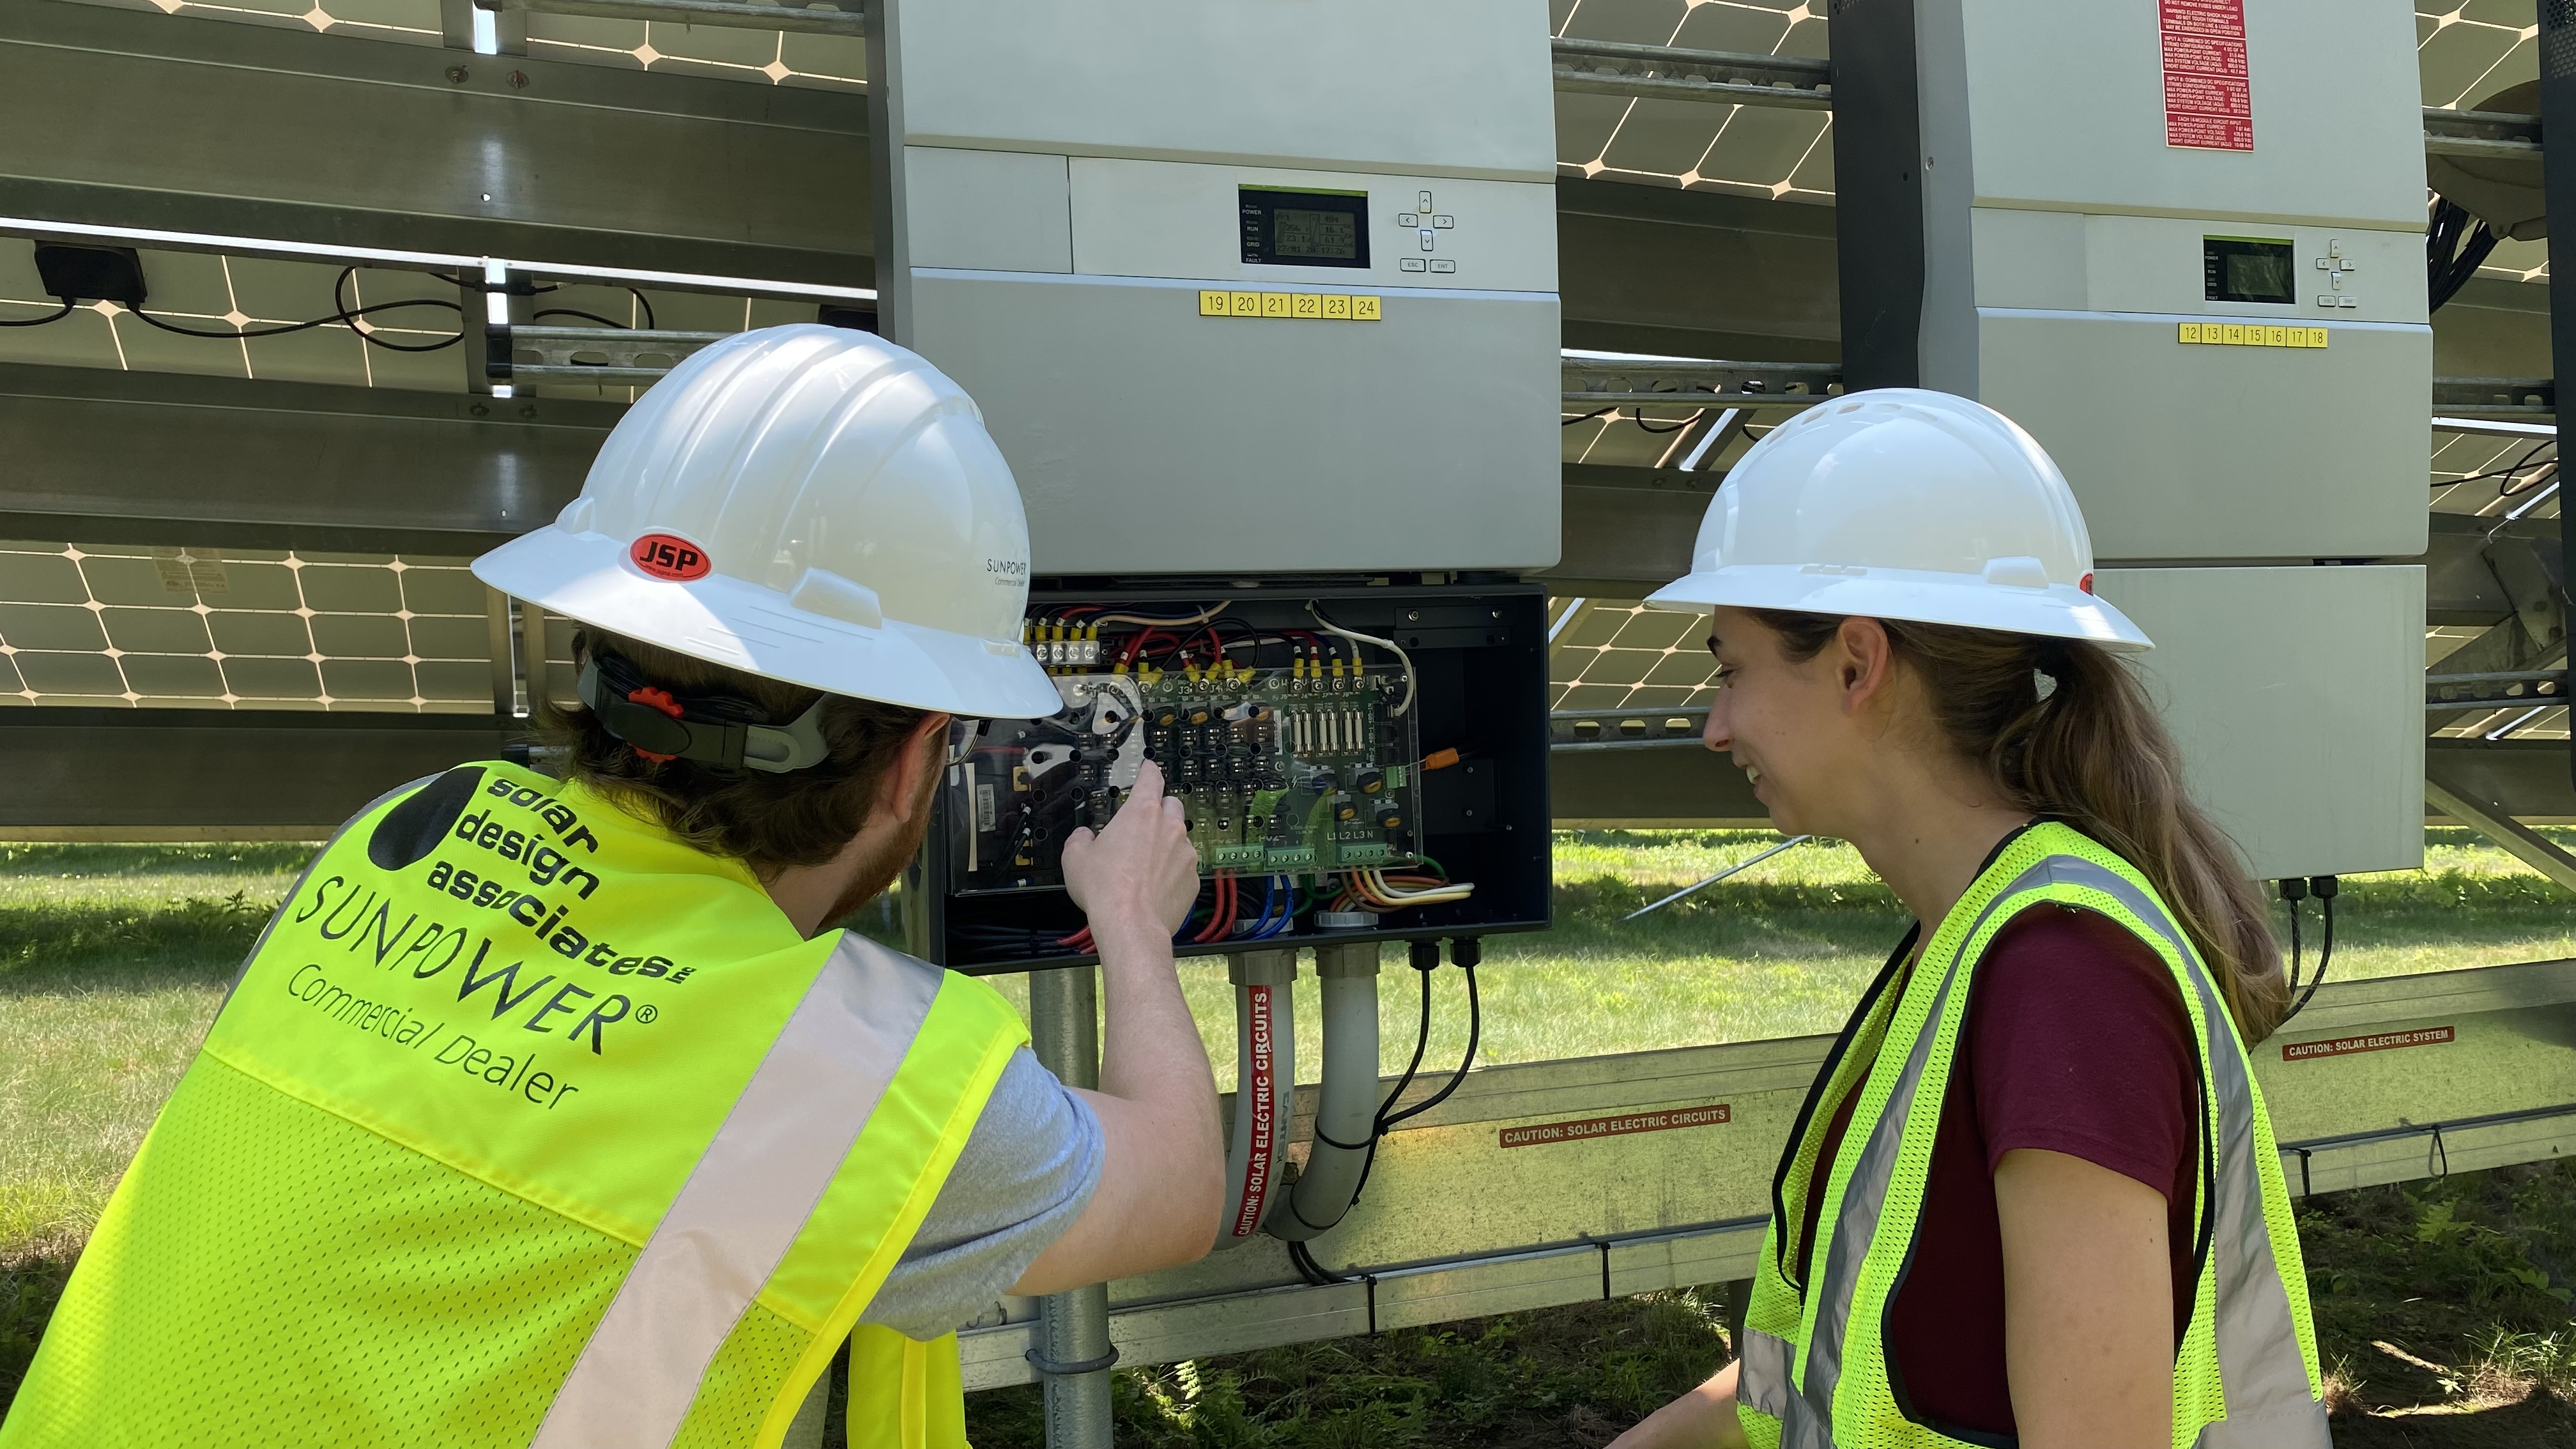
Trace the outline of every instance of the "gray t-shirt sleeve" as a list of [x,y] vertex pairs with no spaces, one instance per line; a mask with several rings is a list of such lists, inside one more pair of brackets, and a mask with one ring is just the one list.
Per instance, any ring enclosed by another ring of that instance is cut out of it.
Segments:
[[1022,1047],[1007,1065],[914,1240],[865,1310],[860,1321],[893,1329],[919,1341],[934,1340],[991,1312],[1037,1257],[1073,1224],[1090,1200],[1102,1175],[1105,1151],[1102,1129],[1092,1109]]

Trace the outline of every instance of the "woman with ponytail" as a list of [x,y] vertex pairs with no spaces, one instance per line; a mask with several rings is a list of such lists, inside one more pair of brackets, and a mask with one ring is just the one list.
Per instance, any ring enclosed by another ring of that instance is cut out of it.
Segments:
[[2288,997],[2263,902],[2226,837],[2187,795],[2172,740],[2121,654],[2153,645],[2093,588],[2090,542],[2068,486],[2037,442],[1997,412],[1946,394],[1889,389],[1856,394],[1802,414],[1751,450],[1713,500],[1689,574],[1651,602],[1708,611],[1719,673],[1705,740],[1743,770],[1781,831],[1847,839],[1915,918],[1821,1067],[1773,1182],[1773,1211],[1734,1364],[1620,1437],[1613,1449],[1752,1444],[1878,1449],[1965,1445],[2124,1449],[2328,1445],[2305,1283],[2286,1191],[2247,1051],[2279,1022]]

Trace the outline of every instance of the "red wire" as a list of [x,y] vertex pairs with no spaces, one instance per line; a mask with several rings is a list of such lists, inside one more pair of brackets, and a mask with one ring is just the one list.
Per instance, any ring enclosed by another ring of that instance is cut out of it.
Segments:
[[1192,939],[1195,944],[1207,944],[1222,938],[1231,928],[1235,911],[1234,877],[1229,873],[1220,872],[1215,878],[1210,920]]

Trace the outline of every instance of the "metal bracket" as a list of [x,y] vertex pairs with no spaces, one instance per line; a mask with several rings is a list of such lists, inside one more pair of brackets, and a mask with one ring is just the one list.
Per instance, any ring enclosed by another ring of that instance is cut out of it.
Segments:
[[2431,777],[2429,770],[2425,785],[2426,799],[2434,808],[2487,837],[2492,842],[2567,890],[2576,891],[2576,858],[2527,826],[2498,810],[2460,793]]

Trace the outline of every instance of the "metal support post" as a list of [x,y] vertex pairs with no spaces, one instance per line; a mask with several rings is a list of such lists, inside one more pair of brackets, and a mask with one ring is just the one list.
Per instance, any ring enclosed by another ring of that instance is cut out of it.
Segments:
[[[1044,1414],[1048,1449],[1112,1449],[1111,1369],[1117,1356],[1110,1338],[1107,1287],[1101,1283],[1041,1299],[1038,1344],[1028,1355],[1044,1383]],[[1029,1000],[1033,1051],[1039,1061],[1068,1085],[1096,1089],[1099,1081],[1098,979],[1096,967],[1076,967],[1037,972],[1030,977]]]
[[[2576,138],[2576,0],[2537,0],[2537,15],[2540,106],[2543,137]],[[2551,228],[2548,243],[2551,277],[2563,269],[2576,277],[2576,221],[2563,220],[2576,217],[2576,145],[2544,144],[2540,153],[2545,211],[2562,219],[2562,224]],[[2550,288],[2550,328],[2554,378],[2576,377],[2576,299]],[[2576,557],[2566,546],[2576,539],[2576,509],[2560,508],[2561,547],[2565,556]],[[2567,268],[2560,267],[2562,242],[2569,252]],[[2570,752],[2571,777],[2576,777],[2576,751]]]

